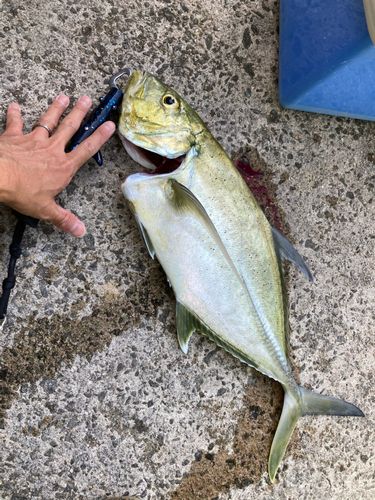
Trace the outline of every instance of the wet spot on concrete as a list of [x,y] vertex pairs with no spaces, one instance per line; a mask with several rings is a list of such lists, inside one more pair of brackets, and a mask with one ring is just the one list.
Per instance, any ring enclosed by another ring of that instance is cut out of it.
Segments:
[[[157,317],[158,307],[166,307],[172,299],[172,293],[165,280],[165,276],[160,266],[154,266],[147,277],[131,286],[126,293],[126,297],[109,302],[105,300],[102,304],[98,304],[92,315],[79,320],[66,318],[57,314],[49,318],[36,319],[31,317],[26,328],[22,329],[16,337],[12,346],[4,349],[0,362],[0,428],[4,428],[4,419],[19,389],[22,393],[22,386],[44,378],[47,383],[56,373],[63,363],[67,364],[72,363],[77,355],[83,355],[89,358],[92,354],[103,349],[115,337],[122,334],[130,328],[138,325],[142,317]],[[52,392],[54,385],[50,383]]]
[[[236,433],[232,446],[233,453],[229,453],[222,445],[217,453],[210,453],[206,450],[198,450],[195,455],[195,460],[187,477],[183,477],[180,485],[171,495],[172,500],[210,500],[234,487],[240,489],[244,488],[254,483],[258,483],[268,468],[268,458],[272,441],[281,413],[283,398],[283,391],[280,384],[254,371],[244,396],[244,406],[238,417]],[[298,445],[298,435],[295,431],[287,449],[286,456],[290,455]]]

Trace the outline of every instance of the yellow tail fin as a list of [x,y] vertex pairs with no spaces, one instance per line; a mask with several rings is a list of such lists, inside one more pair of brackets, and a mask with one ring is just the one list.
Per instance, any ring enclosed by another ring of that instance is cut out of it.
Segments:
[[352,416],[364,416],[363,412],[353,404],[332,397],[314,393],[300,387],[298,387],[300,398],[296,399],[295,395],[287,390],[285,393],[283,409],[271,448],[268,467],[270,480],[273,482],[278,469],[293,431],[299,418],[304,415],[309,414]]

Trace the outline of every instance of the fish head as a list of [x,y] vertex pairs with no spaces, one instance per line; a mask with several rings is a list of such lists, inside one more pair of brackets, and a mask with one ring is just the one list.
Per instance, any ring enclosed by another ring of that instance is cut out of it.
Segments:
[[151,173],[168,173],[177,169],[181,164],[186,156],[195,146],[197,142],[197,137],[206,127],[204,123],[191,107],[173,90],[151,74],[134,71],[128,81],[124,93],[119,123],[119,135],[129,155],[136,161],[149,170],[155,170]]

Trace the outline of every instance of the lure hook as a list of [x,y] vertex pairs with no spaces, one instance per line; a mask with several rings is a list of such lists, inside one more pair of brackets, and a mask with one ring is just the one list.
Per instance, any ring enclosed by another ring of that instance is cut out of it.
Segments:
[[131,71],[129,69],[125,68],[114,75],[110,78],[109,84],[111,88],[115,88],[118,89],[118,87],[116,83],[116,80],[123,75],[126,74],[129,76],[131,75]]

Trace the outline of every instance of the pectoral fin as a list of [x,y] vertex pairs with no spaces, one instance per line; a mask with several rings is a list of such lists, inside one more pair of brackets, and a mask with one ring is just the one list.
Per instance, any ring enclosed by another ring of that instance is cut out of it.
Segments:
[[291,262],[295,264],[310,281],[314,281],[312,275],[306,264],[301,256],[289,241],[275,228],[271,225],[271,230],[273,238],[274,245],[276,253],[283,259],[289,260]]
[[140,221],[136,214],[133,215],[135,215],[135,219],[141,235],[143,241],[152,259],[154,259],[155,253],[155,251],[151,240],[149,236],[147,231]]
[[248,293],[243,280],[239,274],[222,241],[216,229],[204,207],[191,191],[174,179],[169,179],[168,184],[169,190],[168,194],[171,202],[177,210],[188,212],[196,218],[205,228],[217,245],[233,271],[240,282],[245,289],[246,293]]

